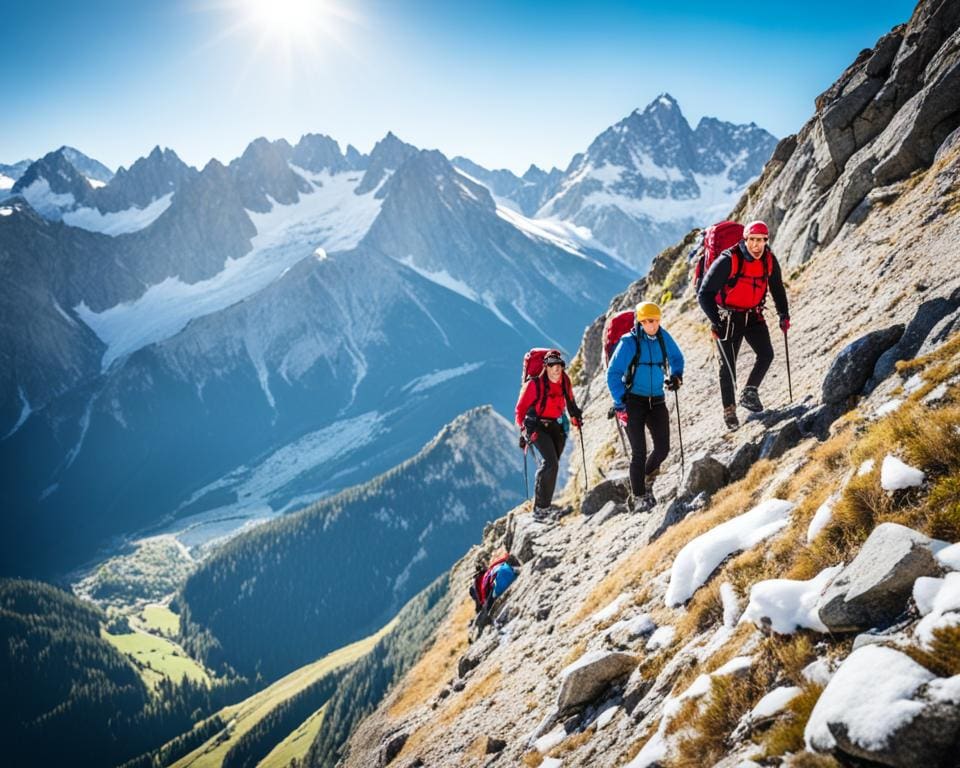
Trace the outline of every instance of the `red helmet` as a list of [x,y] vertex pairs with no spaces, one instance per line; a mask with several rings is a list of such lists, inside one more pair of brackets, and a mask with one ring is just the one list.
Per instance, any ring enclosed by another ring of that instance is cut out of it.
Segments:
[[760,220],[755,220],[746,225],[744,229],[744,237],[752,235],[759,235],[769,237],[769,231],[766,223]]

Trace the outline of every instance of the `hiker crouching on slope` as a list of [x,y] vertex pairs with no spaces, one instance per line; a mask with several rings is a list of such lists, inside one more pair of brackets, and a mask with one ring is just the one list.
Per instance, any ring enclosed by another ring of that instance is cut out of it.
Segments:
[[536,447],[543,459],[535,476],[535,495],[534,518],[540,520],[546,518],[553,498],[559,467],[559,459],[566,443],[565,412],[569,411],[570,423],[579,430],[582,422],[582,412],[575,402],[570,381],[564,372],[565,364],[559,351],[549,350],[543,360],[544,367],[540,375],[528,380],[521,389],[515,412],[516,422],[522,429],[520,444],[523,449],[528,442]]
[[768,287],[773,297],[781,329],[785,334],[790,326],[786,293],[783,285],[780,265],[767,244],[769,234],[767,225],[761,221],[755,221],[745,226],[743,239],[736,245],[720,254],[705,274],[698,295],[699,304],[711,323],[711,334],[720,346],[719,377],[725,424],[735,430],[739,425],[736,411],[735,392],[736,360],[742,343],[745,339],[755,353],[756,360],[740,396],[739,404],[751,412],[764,410],[757,391],[775,356],[763,312]]
[[[665,400],[664,387],[674,392],[681,386],[684,367],[684,357],[671,335],[660,326],[662,314],[659,306],[651,302],[642,302],[636,306],[636,323],[633,330],[618,341],[607,371],[607,383],[612,397],[617,418],[625,425],[631,448],[630,481],[638,512],[646,510],[654,505],[653,483],[670,449],[669,432],[669,415]],[[653,443],[652,451],[646,455],[645,428],[649,430]]]

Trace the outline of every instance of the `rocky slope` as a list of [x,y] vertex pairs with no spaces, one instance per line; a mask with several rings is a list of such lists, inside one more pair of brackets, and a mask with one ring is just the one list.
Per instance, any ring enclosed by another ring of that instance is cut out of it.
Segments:
[[[789,335],[793,398],[789,398],[782,337],[774,339],[778,358],[760,393],[769,408],[733,433],[724,431],[715,380],[717,362],[688,281],[687,254],[696,234],[657,257],[648,276],[611,302],[611,311],[669,294],[664,320],[688,358],[679,400],[686,473],[675,445],[656,487],[659,504],[648,517],[626,509],[622,448],[605,414],[609,405],[599,353],[602,317],[586,332],[574,370],[586,408],[585,438],[591,493],[583,497],[583,478],[575,474],[566,489],[567,514],[547,524],[535,524],[523,505],[499,522],[450,574],[463,590],[426,655],[350,740],[343,765],[587,765],[674,766],[797,765],[956,766],[960,672],[956,591],[960,533],[955,478],[960,465],[960,279],[949,265],[960,255],[960,138],[955,79],[960,71],[960,8],[949,2],[921,2],[909,23],[884,37],[818,99],[816,113],[797,136],[785,139],[735,212],[740,219],[766,215],[773,225],[772,248],[782,256],[794,326]],[[495,614],[495,626],[468,640],[466,591],[475,559],[507,545],[525,561],[521,575]]]

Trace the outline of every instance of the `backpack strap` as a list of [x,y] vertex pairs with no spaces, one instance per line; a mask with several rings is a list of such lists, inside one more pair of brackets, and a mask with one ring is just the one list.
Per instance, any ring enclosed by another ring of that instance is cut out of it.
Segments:
[[636,324],[629,334],[633,339],[635,344],[635,352],[625,372],[622,380],[626,388],[626,392],[630,391],[634,380],[639,359],[640,352],[639,339]]
[[668,375],[669,364],[665,342],[663,334],[662,328],[659,328],[656,335],[662,354],[662,360],[661,367],[665,375]]
[[[730,254],[731,262],[731,272],[732,276],[726,282],[720,291],[722,305],[726,306],[726,301],[727,291],[733,288],[741,278],[743,274],[744,264],[745,261],[742,254],[737,253],[739,250],[739,244],[726,251]],[[737,267],[734,271],[733,264],[736,260]]]

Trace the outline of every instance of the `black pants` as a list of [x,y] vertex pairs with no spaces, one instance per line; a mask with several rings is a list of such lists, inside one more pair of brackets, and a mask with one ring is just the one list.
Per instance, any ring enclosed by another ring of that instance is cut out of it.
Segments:
[[[626,431],[631,446],[630,481],[634,496],[640,497],[645,491],[645,475],[651,474],[657,470],[668,455],[670,447],[669,430],[669,416],[664,397],[649,398],[628,394],[625,398],[628,420]],[[653,449],[647,457],[645,429],[649,430],[653,443]]]
[[[730,312],[723,328],[727,331],[725,340],[719,341],[724,353],[720,355],[719,366],[719,375],[722,403],[725,407],[735,404],[736,400],[734,378],[736,373],[737,359],[742,343],[745,339],[757,358],[744,386],[759,387],[763,380],[774,358],[773,349],[768,328],[761,313],[755,312]],[[733,370],[728,370],[728,361]]]
[[542,419],[538,420],[537,439],[534,444],[542,457],[542,461],[536,474],[535,483],[535,505],[542,508],[550,506],[554,493],[559,467],[559,459],[565,446],[566,436],[563,428],[559,421]]

